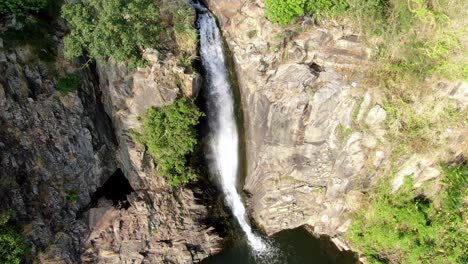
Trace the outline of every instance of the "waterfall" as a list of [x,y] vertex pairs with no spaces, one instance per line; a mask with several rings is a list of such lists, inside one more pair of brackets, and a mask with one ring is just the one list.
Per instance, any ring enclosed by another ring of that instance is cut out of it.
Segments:
[[256,251],[262,251],[267,247],[260,237],[253,233],[252,229],[247,219],[246,210],[236,187],[237,178],[239,170],[239,157],[238,132],[235,118],[233,94],[231,88],[229,80],[229,74],[226,65],[223,51],[221,34],[214,18],[205,7],[198,4],[194,4],[199,14],[198,20],[198,24],[200,35],[200,52],[202,64],[206,72],[206,84],[208,125],[211,133],[209,142],[212,159],[211,164],[213,173],[218,179],[227,202],[239,224],[246,236],[250,246]]

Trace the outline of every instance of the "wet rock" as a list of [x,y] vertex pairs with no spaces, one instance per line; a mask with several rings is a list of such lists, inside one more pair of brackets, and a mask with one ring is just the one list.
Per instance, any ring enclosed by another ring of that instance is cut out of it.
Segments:
[[[377,141],[370,130],[369,136],[353,131],[340,143],[340,127],[352,127],[356,105],[361,101],[358,118],[364,119],[372,101],[371,95],[357,97],[351,89],[363,89],[362,85],[352,88],[351,82],[362,83],[358,73],[350,81],[346,75],[361,71],[370,64],[368,60],[370,53],[347,28],[323,27],[313,27],[305,21],[300,31],[286,30],[267,21],[263,13],[263,1],[252,1],[243,5],[238,12],[230,12],[239,8],[228,8],[232,1],[208,1],[216,16],[221,17],[223,33],[234,56],[240,84],[244,110],[247,147],[248,173],[244,187],[251,195],[249,201],[254,219],[268,234],[307,224],[318,234],[334,235],[342,232],[350,218],[349,213],[357,207],[344,201],[363,188],[365,173],[361,174],[370,155],[367,151],[376,149]],[[381,121],[382,111],[375,110],[368,119],[377,125]],[[252,30],[257,30],[256,34],[243,34]]]

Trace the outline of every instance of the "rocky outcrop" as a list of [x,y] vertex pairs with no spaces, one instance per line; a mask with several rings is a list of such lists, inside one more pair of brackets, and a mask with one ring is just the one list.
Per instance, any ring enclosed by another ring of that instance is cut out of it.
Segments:
[[[239,75],[246,125],[248,173],[244,189],[251,194],[250,202],[254,219],[269,234],[307,224],[313,227],[314,232],[333,236],[343,231],[350,223],[348,213],[355,209],[362,195],[358,191],[374,179],[372,174],[357,174],[363,171],[365,163],[384,155],[384,150],[376,149],[375,143],[378,136],[351,131],[354,113],[359,110],[358,104],[363,93],[359,83],[361,70],[369,65],[369,52],[349,29],[337,27],[315,27],[312,21],[304,21],[300,27],[284,29],[273,25],[264,18],[262,1],[230,1],[231,9],[226,9],[223,1],[209,4],[219,16],[228,44],[232,51]],[[362,110],[364,116],[377,127],[382,117],[382,107],[367,115],[368,108]],[[363,107],[372,107],[370,102]]]
[[116,156],[118,163],[129,180],[136,193],[128,198],[132,206],[127,211],[117,210],[110,206],[99,207],[90,211],[90,219],[98,219],[88,241],[91,248],[87,254],[96,254],[101,263],[131,263],[135,262],[160,263],[189,263],[196,262],[219,251],[221,240],[213,228],[204,224],[208,213],[207,209],[195,196],[194,192],[188,188],[172,189],[156,171],[150,157],[146,155],[144,147],[135,144],[131,137],[131,129],[138,129],[141,124],[140,119],[149,107],[154,106],[158,107],[173,103],[176,98],[182,94],[188,96],[195,94],[199,87],[199,76],[195,74],[184,74],[184,70],[176,65],[176,59],[171,55],[166,55],[166,60],[159,60],[156,50],[146,55],[152,66],[129,73],[126,66],[112,62],[99,66],[99,73],[105,108],[115,126],[119,146]]
[[[359,41],[358,36],[345,26],[330,24],[318,26],[310,19],[304,19],[299,23],[285,28],[272,24],[264,17],[264,4],[262,0],[250,1],[206,1],[211,9],[218,17],[236,66],[241,90],[246,133],[248,172],[244,188],[250,195],[249,203],[254,220],[269,234],[307,224],[314,233],[338,237],[346,232],[351,222],[351,213],[360,208],[366,191],[379,177],[386,174],[389,167],[390,144],[386,140],[383,126],[387,114],[382,106],[382,95],[366,80],[365,71],[373,66],[370,57],[372,51]],[[418,179],[435,178],[434,159],[422,169],[410,170],[414,172],[427,171],[426,176],[412,175]],[[447,88],[452,97],[464,97],[459,88]],[[334,237],[334,243],[346,246]]]
[[[160,106],[172,103],[177,97],[195,95],[199,86],[199,77],[195,74],[185,74],[183,69],[177,66],[175,57],[167,53],[164,60],[159,60],[157,51],[146,51],[146,57],[151,62],[148,68],[129,72],[126,66],[110,62],[104,65],[81,67],[83,62],[70,63],[63,59],[61,39],[62,34],[59,29],[53,39],[59,54],[54,62],[46,62],[37,57],[30,45],[3,48],[4,40],[0,39],[0,126],[0,197],[3,201],[0,207],[0,214],[14,209],[14,220],[22,226],[26,237],[33,247],[28,259],[48,263],[193,263],[219,251],[221,239],[214,229],[206,224],[208,210],[200,189],[172,189],[155,170],[154,163],[142,147],[135,144],[130,137],[130,129],[138,129],[140,123],[139,119],[149,106]],[[124,198],[126,206],[122,206],[106,199],[115,195],[119,190],[110,188],[105,196],[96,196],[98,188],[104,185],[115,172],[121,170],[131,185],[132,193]],[[59,75],[74,73],[80,76],[81,82],[77,91],[62,93],[56,90]]]
[[[0,64],[2,75],[0,79],[0,120],[2,128],[0,132],[1,159],[0,163],[2,211],[14,210],[16,219],[25,227],[25,234],[33,245],[33,256],[44,250],[55,251],[52,255],[67,263],[76,262],[84,245],[88,227],[85,220],[78,216],[78,212],[89,204],[93,192],[113,173],[117,165],[113,157],[116,146],[112,125],[99,102],[96,80],[87,70],[79,73],[83,83],[79,92],[64,94],[55,91],[56,79],[53,73],[53,67],[37,59],[28,46],[0,51]],[[72,69],[72,65],[59,63],[67,71]]]

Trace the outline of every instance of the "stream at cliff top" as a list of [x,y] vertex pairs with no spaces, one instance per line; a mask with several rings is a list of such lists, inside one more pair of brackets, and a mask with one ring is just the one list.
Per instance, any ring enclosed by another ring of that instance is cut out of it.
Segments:
[[205,7],[199,4],[194,4],[197,10],[198,16],[197,23],[200,35],[200,54],[204,75],[204,86],[202,92],[205,103],[208,125],[208,151],[207,157],[211,177],[215,179],[224,195],[226,203],[230,209],[239,227],[234,231],[239,231],[236,235],[228,238],[223,250],[220,254],[205,259],[202,263],[209,264],[248,264],[268,264],[347,263],[356,263],[354,255],[346,252],[340,252],[329,239],[319,239],[312,236],[303,228],[299,228],[281,232],[269,239],[251,227],[242,198],[238,190],[239,180],[243,176],[242,157],[243,146],[239,136],[242,131],[242,122],[239,122],[239,107],[234,88],[231,84],[231,76],[223,47],[223,40],[215,19]]

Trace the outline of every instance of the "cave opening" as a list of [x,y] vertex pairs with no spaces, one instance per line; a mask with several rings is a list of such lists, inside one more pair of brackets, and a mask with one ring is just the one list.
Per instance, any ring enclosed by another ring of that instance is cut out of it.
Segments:
[[131,205],[126,195],[130,195],[134,190],[125,176],[121,169],[119,167],[101,187],[97,188],[96,192],[92,195],[91,200],[91,207],[97,207],[99,199],[104,198],[112,201],[114,207],[128,209]]

